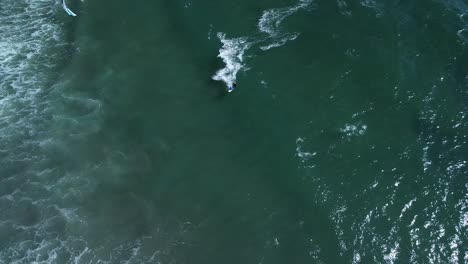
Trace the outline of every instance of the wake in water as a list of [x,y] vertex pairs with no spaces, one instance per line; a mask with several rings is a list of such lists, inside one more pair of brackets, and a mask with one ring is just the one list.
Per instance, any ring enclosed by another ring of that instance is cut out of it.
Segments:
[[272,9],[264,11],[258,23],[258,27],[260,32],[265,33],[269,36],[265,41],[271,41],[272,43],[265,46],[261,46],[260,49],[267,50],[284,45],[287,41],[294,40],[299,36],[299,33],[282,32],[280,27],[282,22],[284,19],[301,10],[310,7],[312,0],[302,0],[296,5],[291,7]]
[[229,87],[233,87],[236,80],[236,76],[239,71],[245,67],[244,60],[244,54],[246,50],[250,48],[253,43],[249,42],[247,38],[238,38],[230,39],[226,38],[226,35],[222,33],[218,33],[218,37],[223,45],[220,50],[218,56],[222,59],[226,66],[218,71],[216,73],[212,78],[218,81],[222,81]]
[[[264,51],[284,45],[288,41],[296,39],[299,35],[299,33],[282,32],[280,27],[282,22],[288,17],[296,13],[301,10],[309,8],[313,1],[311,0],[300,0],[296,5],[282,8],[271,9],[264,11],[258,23],[258,28],[261,33],[267,33],[266,37],[253,38],[243,37],[228,39],[225,33],[218,33],[218,37],[223,45],[220,49],[218,57],[222,59],[225,64],[225,67],[217,71],[211,79],[224,82],[230,91],[232,90],[233,86],[236,82],[237,73],[242,70],[247,70],[246,65],[244,62],[244,55],[246,51],[256,44],[261,44],[260,49]],[[266,41],[268,44],[264,44]]]

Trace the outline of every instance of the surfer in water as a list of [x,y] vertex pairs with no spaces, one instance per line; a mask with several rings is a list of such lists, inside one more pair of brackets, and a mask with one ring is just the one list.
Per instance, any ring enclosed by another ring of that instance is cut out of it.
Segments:
[[237,84],[236,86],[236,83],[233,83],[232,85],[228,87],[227,91],[230,92],[231,92],[235,89],[233,88],[236,88]]

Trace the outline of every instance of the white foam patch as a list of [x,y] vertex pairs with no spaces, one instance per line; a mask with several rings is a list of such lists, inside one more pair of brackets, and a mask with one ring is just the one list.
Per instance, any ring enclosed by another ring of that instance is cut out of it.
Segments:
[[299,157],[301,162],[304,163],[306,162],[314,156],[318,154],[315,152],[311,153],[303,150],[303,143],[305,142],[305,138],[302,138],[300,137],[296,139],[296,156]]
[[244,55],[246,51],[250,48],[253,43],[246,38],[234,38],[230,39],[226,37],[225,33],[218,33],[217,35],[223,45],[219,51],[218,57],[222,59],[225,64],[225,67],[217,71],[215,75],[211,78],[214,80],[223,81],[228,87],[232,87],[236,80],[237,73],[241,70],[246,70],[244,62]]
[[281,24],[286,18],[303,9],[309,8],[313,1],[309,0],[301,0],[295,5],[287,7],[271,9],[264,11],[258,23],[259,31],[268,34],[269,38],[267,41],[273,42],[270,44],[259,47],[263,50],[268,50],[272,48],[279,47],[283,45],[287,42],[296,39],[299,35],[299,33],[290,33],[281,31]]
[[271,9],[264,11],[258,23],[258,27],[260,31],[268,34],[271,36],[277,36],[280,32],[279,28],[283,20],[293,14],[302,9],[309,7],[312,2],[311,0],[301,0],[295,5],[290,7],[280,8]]
[[339,130],[347,136],[349,137],[358,136],[362,136],[366,133],[367,129],[367,125],[363,124],[345,124],[345,126]]
[[432,163],[432,162],[433,161],[429,160],[428,155],[429,146],[425,146],[423,149],[423,158],[422,156],[423,168],[424,172],[426,172],[430,167]]
[[361,256],[359,252],[354,252],[353,254],[352,263],[355,264],[361,263]]
[[450,263],[453,264],[457,264],[460,262],[458,261],[460,252],[458,248],[462,243],[458,235],[454,235],[451,241],[450,242],[450,250],[452,251],[450,255]]
[[455,172],[456,172],[465,167],[467,163],[466,161],[460,161],[455,163],[451,165],[449,165],[446,169],[447,173],[452,174]]
[[406,204],[405,204],[402,210],[401,211],[399,218],[401,219],[406,211],[410,209],[413,204],[417,199],[415,198],[411,200]]
[[399,252],[399,245],[400,244],[396,243],[395,244],[390,250],[387,254],[384,255],[384,259],[386,263],[394,264],[396,260],[397,260]]
[[[219,32],[217,35],[223,46],[220,48],[218,57],[222,59],[225,64],[225,67],[217,71],[215,75],[211,78],[214,80],[222,81],[226,84],[228,88],[233,86],[236,81],[237,74],[239,71],[247,69],[244,61],[244,55],[246,51],[254,45],[259,44],[263,44],[260,47],[261,50],[267,50],[284,45],[286,42],[294,40],[299,36],[299,33],[293,33],[283,32],[279,29],[281,24],[284,19],[299,11],[310,7],[313,2],[312,0],[299,0],[297,4],[289,7],[271,9],[264,11],[258,23],[258,28],[260,32],[267,34],[267,37],[257,38],[241,37],[228,39],[225,33]],[[211,27],[207,37],[210,39],[210,35]],[[268,44],[264,45],[267,41]]]
[[283,46],[286,42],[294,40],[299,36],[299,33],[290,33],[292,34],[288,34],[276,40],[272,43],[265,46],[262,46],[259,48],[265,51],[274,48],[278,47]]

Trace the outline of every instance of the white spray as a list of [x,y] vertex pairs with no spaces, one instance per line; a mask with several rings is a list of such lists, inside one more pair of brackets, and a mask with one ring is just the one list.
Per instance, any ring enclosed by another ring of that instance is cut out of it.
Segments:
[[266,33],[268,36],[257,39],[243,37],[228,39],[224,33],[218,33],[217,35],[223,45],[220,49],[218,57],[222,59],[225,64],[225,67],[217,71],[215,75],[211,78],[214,80],[223,81],[227,86],[230,93],[235,87],[237,73],[241,70],[245,70],[244,53],[252,46],[259,43],[269,42],[271,43],[259,48],[263,50],[266,50],[284,45],[288,41],[296,39],[299,34],[297,33],[282,33],[280,30],[281,23],[284,19],[302,9],[305,9],[309,7],[313,1],[311,0],[300,0],[296,5],[283,8],[271,9],[264,11],[258,23],[258,28],[261,33]]
[[244,54],[246,50],[250,48],[253,43],[248,41],[247,38],[238,38],[228,39],[224,33],[218,33],[217,35],[223,45],[220,49],[218,57],[222,59],[226,66],[216,72],[216,73],[212,78],[213,80],[222,81],[229,87],[232,88],[236,80],[236,76],[239,71],[245,67],[244,60]]

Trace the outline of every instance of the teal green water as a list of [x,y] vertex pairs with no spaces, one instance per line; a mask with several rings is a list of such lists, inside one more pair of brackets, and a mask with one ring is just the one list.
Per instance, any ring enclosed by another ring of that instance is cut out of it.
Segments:
[[[334,1],[284,0],[228,1],[162,0],[137,3],[123,0],[66,1],[77,17],[67,16],[60,1],[2,0],[0,10],[0,263],[190,263],[467,263],[468,189],[467,172],[468,58],[468,5],[463,1],[418,1],[340,0]],[[238,87],[230,94],[226,90],[234,81]]]

